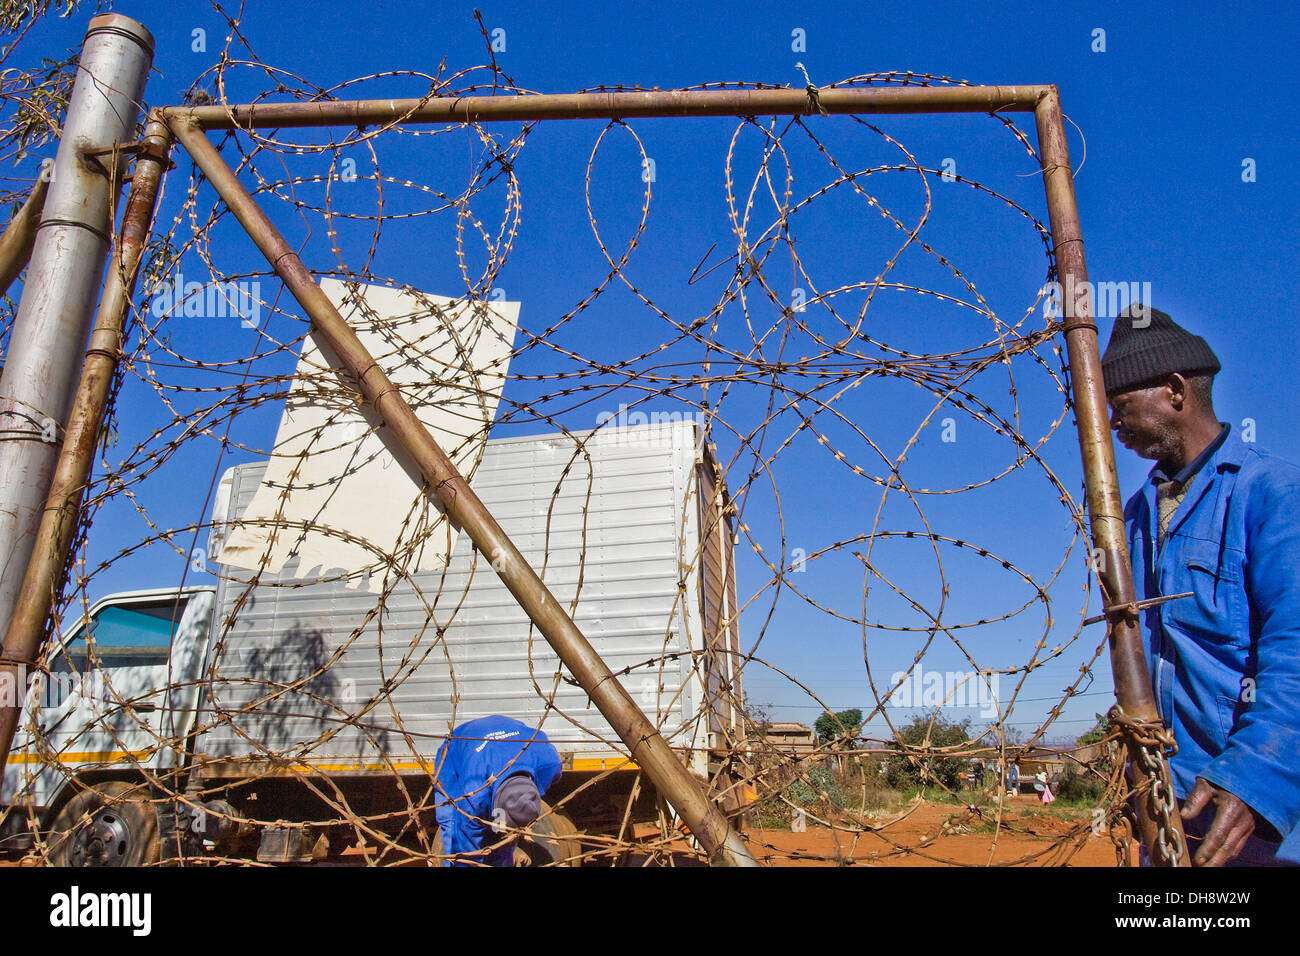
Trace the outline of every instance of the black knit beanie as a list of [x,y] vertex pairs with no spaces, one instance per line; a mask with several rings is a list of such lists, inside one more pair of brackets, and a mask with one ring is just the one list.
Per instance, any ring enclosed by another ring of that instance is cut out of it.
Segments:
[[1102,358],[1102,369],[1106,393],[1110,395],[1157,383],[1173,373],[1186,375],[1218,373],[1221,369],[1219,361],[1204,339],[1180,327],[1165,313],[1139,303],[1133,303],[1116,318],[1110,338]]
[[509,826],[519,828],[528,826],[539,817],[541,810],[541,797],[535,782],[528,773],[519,773],[511,776],[500,784],[495,794],[493,808],[502,810]]

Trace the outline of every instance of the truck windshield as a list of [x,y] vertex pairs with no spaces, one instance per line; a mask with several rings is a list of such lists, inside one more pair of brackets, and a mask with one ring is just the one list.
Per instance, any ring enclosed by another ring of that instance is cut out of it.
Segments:
[[[188,599],[186,595],[171,599],[106,606],[100,609],[91,620],[89,629],[93,645],[93,659],[98,666],[111,668],[155,665],[167,662],[171,641]],[[49,666],[54,672],[84,671],[87,665],[88,649],[84,627]]]

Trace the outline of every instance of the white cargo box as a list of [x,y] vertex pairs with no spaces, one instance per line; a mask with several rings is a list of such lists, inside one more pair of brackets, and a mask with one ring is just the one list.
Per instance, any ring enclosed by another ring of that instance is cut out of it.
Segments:
[[[221,566],[195,751],[195,768],[204,777],[230,778],[302,768],[335,775],[425,773],[448,730],[469,719],[500,713],[545,730],[571,769],[609,769],[623,764],[621,741],[566,670],[467,535],[459,534],[445,569],[374,576],[369,582],[335,573],[325,580],[295,578],[292,563],[277,575]],[[696,422],[687,420],[569,435],[490,439],[471,485],[598,652],[674,747],[684,748],[696,773],[708,774],[710,749],[728,750],[740,733],[733,543],[725,494]],[[265,466],[255,462],[230,470],[218,517],[237,520],[258,486]],[[219,563],[220,526],[210,550]]]

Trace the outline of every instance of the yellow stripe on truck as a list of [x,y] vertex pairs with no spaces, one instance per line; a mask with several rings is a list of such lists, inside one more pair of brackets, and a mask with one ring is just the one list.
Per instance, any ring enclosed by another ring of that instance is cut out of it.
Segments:
[[[22,753],[10,754],[9,762],[15,764],[43,764],[53,760],[61,764],[118,762],[126,760],[143,761],[150,759],[155,755],[152,751],[129,752],[121,751],[86,751],[82,752],[67,752],[50,756]],[[396,763],[384,763],[367,764],[295,763],[291,769],[299,772],[396,771],[414,771],[425,773],[429,772],[429,763],[404,762]],[[635,763],[624,758],[613,757],[609,758],[574,758],[566,769],[577,771],[629,770],[639,769]]]
[[[154,755],[152,751],[131,752],[117,751],[88,751],[84,752],[67,752],[53,755],[53,759],[59,763],[78,763],[118,761],[127,759],[138,760],[148,760]],[[27,764],[38,764],[50,762],[51,756],[21,753],[9,755],[8,763]]]
[[593,771],[618,769],[622,770],[632,770],[639,769],[635,763],[624,758],[573,758],[571,770]]
[[[300,771],[359,771],[408,770],[428,772],[431,761],[426,764],[411,763],[353,764],[326,764],[322,763],[302,764],[295,764],[293,769]],[[638,769],[636,764],[623,758],[575,758],[567,769],[578,771],[625,770],[633,770]]]

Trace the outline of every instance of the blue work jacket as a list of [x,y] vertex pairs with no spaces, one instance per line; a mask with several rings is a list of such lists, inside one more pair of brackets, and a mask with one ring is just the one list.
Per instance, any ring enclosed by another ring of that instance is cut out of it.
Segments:
[[[469,721],[457,727],[439,749],[434,763],[438,792],[435,817],[442,835],[442,847],[445,854],[478,854],[473,859],[494,866],[511,866],[513,861],[513,846],[501,845],[485,855],[481,851],[503,840],[503,835],[493,832],[491,825],[493,805],[497,789],[508,777],[518,773],[528,773],[543,796],[562,773],[561,757],[543,732],[514,719],[502,716],[490,716]],[[456,865],[474,865],[469,860]]]
[[1158,546],[1158,513],[1154,478],[1127,503],[1125,516],[1138,600],[1187,591],[1193,595],[1142,611],[1147,660],[1161,716],[1172,729],[1179,750],[1170,762],[1177,797],[1186,798],[1198,775],[1234,794],[1265,818],[1285,840],[1300,821],[1300,468],[1246,443],[1231,429],[1222,444],[1199,470],[1169,524],[1163,547]]

